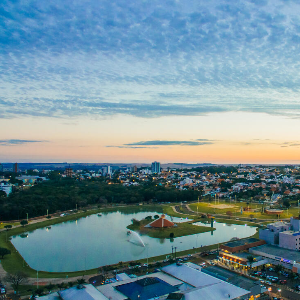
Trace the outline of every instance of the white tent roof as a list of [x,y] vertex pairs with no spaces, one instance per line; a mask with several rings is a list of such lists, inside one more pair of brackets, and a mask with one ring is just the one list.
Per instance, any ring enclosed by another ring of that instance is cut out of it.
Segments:
[[167,273],[168,274],[173,276],[178,279],[187,283],[195,287],[201,287],[217,283],[221,281],[221,280],[207,274],[201,272],[201,271],[189,266],[185,264],[183,264],[179,266],[177,264],[173,264],[162,268],[162,271]]
[[73,287],[59,292],[60,295],[63,300],[108,300],[108,298],[106,297],[92,285],[91,284],[87,284],[83,286],[86,288],[78,289],[77,287]]
[[192,290],[185,293],[185,300],[196,300],[200,299],[211,300],[226,300],[235,299],[242,296],[249,294],[250,292],[241,288],[238,287],[230,284],[226,282],[221,282],[208,286],[203,287]]

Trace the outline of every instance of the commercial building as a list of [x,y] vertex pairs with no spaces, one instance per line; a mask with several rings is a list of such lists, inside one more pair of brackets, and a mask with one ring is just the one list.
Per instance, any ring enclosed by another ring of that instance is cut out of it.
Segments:
[[274,223],[268,224],[266,229],[260,229],[259,232],[259,238],[266,241],[266,243],[273,245],[278,245],[279,243],[279,233],[282,232],[290,230],[291,226],[291,224],[286,222],[279,221]]
[[18,173],[18,163],[14,163],[16,164],[13,164],[13,172]]
[[234,253],[244,251],[249,249],[250,248],[265,244],[266,242],[263,240],[258,239],[254,238],[245,238],[247,239],[242,239],[228,242],[228,243],[223,244],[220,246],[220,250],[225,253]]
[[300,250],[300,222],[299,218],[295,217],[291,217],[289,222],[283,222],[281,221],[269,224],[268,224],[266,229],[259,229],[259,238],[265,240],[268,244],[275,245],[279,245],[280,247],[292,250]]
[[152,172],[153,173],[160,173],[161,171],[160,163],[155,161],[155,162],[152,163],[152,168],[151,166]]
[[89,284],[83,284],[85,285],[80,285],[67,289],[57,292],[44,296],[43,296],[38,299],[47,300],[99,300],[108,300],[108,298],[106,297],[96,289],[93,285]]
[[268,259],[269,263],[276,265],[281,265],[285,268],[293,270],[293,272],[300,273],[300,252],[283,248],[277,246],[265,244],[265,245],[260,246],[256,247],[250,249],[249,252],[255,255],[259,255],[263,257]]

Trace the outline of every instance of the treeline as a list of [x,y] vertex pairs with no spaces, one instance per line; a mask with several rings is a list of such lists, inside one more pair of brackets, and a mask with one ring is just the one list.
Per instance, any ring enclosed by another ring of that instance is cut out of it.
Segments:
[[230,174],[231,172],[233,173],[238,171],[238,168],[233,166],[224,166],[220,165],[222,166],[211,166],[199,167],[188,170],[186,171],[195,171],[201,173],[205,172],[206,171],[207,173],[216,174],[225,173]]
[[46,215],[48,209],[49,214],[59,211],[74,209],[77,207],[82,208],[88,205],[100,205],[121,203],[128,204],[132,204],[142,202],[168,202],[189,201],[196,200],[201,193],[193,190],[180,191],[172,187],[166,187],[150,183],[142,185],[126,187],[120,184],[109,184],[100,180],[86,181],[79,181],[74,179],[62,178],[59,180],[50,180],[27,189],[14,192],[8,197],[0,197],[0,220],[14,220],[26,218],[27,214],[31,217]]

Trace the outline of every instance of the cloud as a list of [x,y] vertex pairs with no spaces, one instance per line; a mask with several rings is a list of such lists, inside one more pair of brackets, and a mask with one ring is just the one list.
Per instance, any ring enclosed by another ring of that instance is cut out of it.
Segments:
[[206,139],[197,139],[199,140],[183,141],[175,141],[161,140],[143,141],[132,143],[125,144],[121,146],[106,146],[109,147],[128,148],[151,148],[147,146],[194,146],[209,145],[214,143],[214,141]]
[[100,117],[122,114],[144,118],[184,115],[204,115],[217,112],[232,111],[243,111],[286,116],[292,118],[300,118],[299,91],[300,82],[298,46],[300,39],[300,19],[297,13],[300,9],[299,1],[236,0],[222,0],[160,1],[89,0],[87,4],[79,1],[50,1],[42,0],[18,1],[2,0],[0,6],[0,88],[1,92],[0,107],[0,118],[35,117],[71,118],[81,116]]
[[281,147],[299,147],[300,146],[300,142],[286,142],[282,143]]
[[33,143],[39,143],[46,142],[48,141],[40,140],[29,140],[13,139],[10,139],[6,140],[0,140],[0,146],[10,146],[26,144]]

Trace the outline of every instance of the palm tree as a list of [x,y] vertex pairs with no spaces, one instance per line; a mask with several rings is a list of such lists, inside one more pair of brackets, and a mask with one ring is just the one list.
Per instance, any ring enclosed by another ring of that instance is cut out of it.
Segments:
[[252,255],[248,255],[250,256],[247,256],[247,259],[250,265],[250,269],[252,269],[252,265],[255,260],[255,259]]
[[274,267],[275,271],[275,272],[279,273],[283,268],[283,266],[281,265],[275,265],[275,269]]

